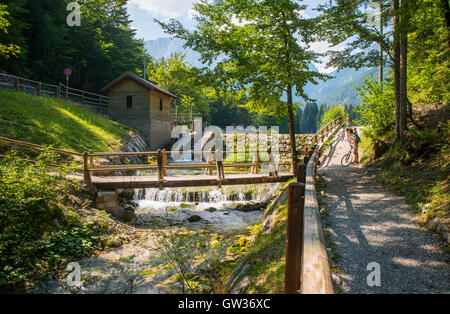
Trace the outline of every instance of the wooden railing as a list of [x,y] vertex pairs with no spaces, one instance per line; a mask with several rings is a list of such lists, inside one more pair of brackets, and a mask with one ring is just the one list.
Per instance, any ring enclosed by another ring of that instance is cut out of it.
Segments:
[[41,96],[59,98],[67,100],[81,105],[99,109],[97,110],[101,112],[109,108],[109,97],[102,95],[89,92],[65,86],[64,84],[53,85],[37,81],[35,81],[12,75],[0,73],[0,88],[26,92],[26,93]]
[[58,97],[58,86],[36,81],[31,80],[16,76],[12,75],[4,74],[0,73],[0,88],[26,92],[27,93],[36,95],[41,96],[54,97]]
[[[160,190],[164,188],[164,180],[167,175],[167,170],[182,169],[199,170],[205,170],[205,175],[213,175],[213,170],[216,170],[217,181],[220,188],[222,182],[225,178],[225,168],[251,168],[251,174],[259,174],[261,165],[268,165],[269,171],[269,176],[274,177],[278,176],[278,166],[291,166],[290,162],[281,162],[276,164],[274,154],[270,149],[266,152],[256,151],[234,151],[233,154],[237,154],[252,155],[252,162],[225,162],[227,153],[223,151],[221,153],[217,152],[205,152],[211,158],[206,162],[195,162],[191,163],[175,162],[168,162],[168,156],[176,154],[187,155],[192,155],[201,154],[203,160],[204,151],[191,151],[183,153],[174,151],[159,150],[155,152],[106,152],[102,153],[96,152],[88,152],[84,153],[84,177],[87,184],[92,187],[92,174],[98,173],[105,174],[112,172],[126,171],[147,170],[157,171]],[[154,163],[142,164],[118,165],[95,165],[94,157],[128,157],[134,156],[147,157],[147,160],[154,159]],[[288,153],[288,151],[281,151],[280,153]],[[222,158],[218,158],[219,154],[222,154]],[[268,158],[260,158],[264,155]]]
[[316,162],[320,146],[337,130],[343,125],[339,119],[335,119],[319,130],[313,138],[313,144],[304,159],[297,167],[297,182],[289,185],[286,251],[285,284],[284,291],[288,294],[333,294],[334,292],[329,264],[321,222],[315,187]]
[[54,148],[46,147],[39,145],[31,143],[15,140],[3,137],[0,137],[0,142],[2,142],[20,146],[33,148],[36,149],[43,150],[41,149],[46,149],[62,154],[72,156],[76,156],[80,157],[84,155],[83,154],[66,150]]
[[109,97],[102,95],[81,90],[66,86],[60,82],[59,87],[59,97],[69,101],[83,105],[93,106],[94,107],[104,108],[106,109],[110,107],[108,105],[109,101]]
[[185,113],[174,111],[172,111],[171,114],[171,121],[181,123],[189,123],[193,121],[194,121],[195,118],[200,118],[203,116],[199,113]]

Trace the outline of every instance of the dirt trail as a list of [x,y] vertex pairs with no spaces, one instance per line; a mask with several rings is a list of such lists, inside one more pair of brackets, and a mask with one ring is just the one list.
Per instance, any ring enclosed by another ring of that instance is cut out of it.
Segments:
[[[366,169],[359,165],[351,165],[345,168],[340,165],[341,158],[349,149],[348,141],[341,141],[338,134],[331,146],[324,153],[321,159],[321,166],[318,171],[325,181],[325,197],[331,241],[334,242],[338,258],[337,266],[342,272],[333,273],[333,279],[345,293],[450,293],[450,257],[443,250],[437,236],[427,231],[416,223],[414,213],[404,201],[375,182],[373,176],[368,174]],[[381,286],[370,287],[367,283],[367,277],[372,270],[367,270],[367,264],[375,262],[381,266]]]

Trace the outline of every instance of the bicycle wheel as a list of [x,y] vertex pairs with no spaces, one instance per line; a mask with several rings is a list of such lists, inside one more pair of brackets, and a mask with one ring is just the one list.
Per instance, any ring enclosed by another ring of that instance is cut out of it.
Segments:
[[345,167],[349,166],[352,161],[352,155],[350,151],[349,153],[348,153],[342,157],[341,161],[341,165],[344,167]]

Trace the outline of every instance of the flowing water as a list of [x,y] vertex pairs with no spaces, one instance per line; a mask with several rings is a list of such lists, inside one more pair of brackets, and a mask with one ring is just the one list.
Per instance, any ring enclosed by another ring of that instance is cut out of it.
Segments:
[[[189,229],[208,228],[216,232],[238,231],[257,224],[262,217],[263,211],[259,210],[247,211],[240,211],[235,209],[238,205],[265,203],[268,199],[279,186],[279,184],[261,184],[263,185],[231,186],[227,186],[220,189],[216,187],[212,188],[187,188],[167,189],[163,190],[155,189],[144,189],[136,190],[135,194],[137,199],[135,201],[139,204],[136,213],[142,223],[148,223],[158,218],[167,219],[177,223],[185,223]],[[189,222],[189,218],[193,216],[197,216],[198,221],[193,222]]]

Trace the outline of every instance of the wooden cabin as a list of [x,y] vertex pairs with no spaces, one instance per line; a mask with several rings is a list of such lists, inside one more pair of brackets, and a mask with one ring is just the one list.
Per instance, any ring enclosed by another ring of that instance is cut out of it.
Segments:
[[150,149],[155,150],[164,148],[171,143],[171,133],[172,129],[171,114],[172,101],[176,96],[162,89],[155,84],[132,73],[125,73],[107,85],[101,90],[109,93],[109,100],[110,114],[111,118],[137,129],[147,138]]

